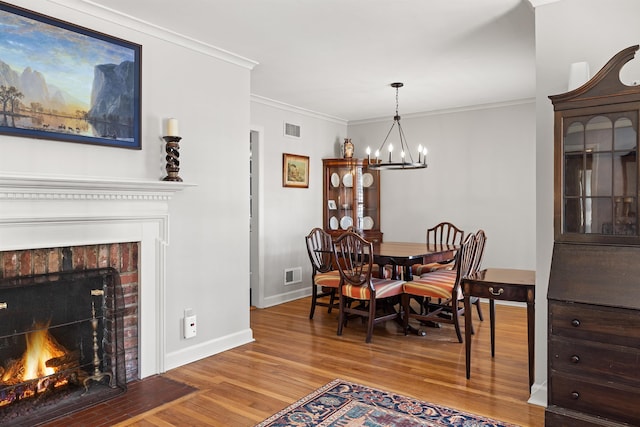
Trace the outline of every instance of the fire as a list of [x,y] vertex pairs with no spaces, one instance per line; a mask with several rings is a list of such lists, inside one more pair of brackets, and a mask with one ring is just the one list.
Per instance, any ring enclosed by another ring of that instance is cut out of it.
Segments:
[[0,383],[9,384],[14,384],[51,375],[56,372],[56,368],[47,366],[47,361],[64,356],[67,351],[55,339],[49,332],[48,324],[26,334],[26,350],[20,359],[11,364],[1,376]]

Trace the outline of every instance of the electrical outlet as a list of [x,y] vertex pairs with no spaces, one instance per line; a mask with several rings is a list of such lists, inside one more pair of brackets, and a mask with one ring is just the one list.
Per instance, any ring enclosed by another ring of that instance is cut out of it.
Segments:
[[187,339],[192,338],[196,336],[196,316],[190,308],[185,310],[183,329],[184,327],[184,338]]

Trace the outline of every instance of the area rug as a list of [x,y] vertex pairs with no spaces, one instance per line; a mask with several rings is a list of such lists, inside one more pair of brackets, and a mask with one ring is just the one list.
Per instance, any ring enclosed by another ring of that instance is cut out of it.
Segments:
[[310,427],[314,426],[323,427],[445,427],[455,426],[474,427],[517,427],[517,425],[505,423],[442,406],[432,404],[404,396],[372,388],[340,379],[336,379],[255,426],[256,427]]

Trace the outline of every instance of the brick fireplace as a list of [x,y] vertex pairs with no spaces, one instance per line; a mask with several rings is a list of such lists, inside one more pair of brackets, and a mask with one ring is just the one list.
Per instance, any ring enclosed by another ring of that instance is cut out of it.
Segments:
[[118,272],[124,299],[123,324],[126,376],[126,381],[129,382],[139,378],[138,373],[138,263],[139,243],[135,242],[66,247],[30,249],[18,251],[10,251],[0,252],[0,279],[7,281],[6,279],[21,278],[34,275],[43,275],[61,272],[80,272],[95,269],[109,267]]

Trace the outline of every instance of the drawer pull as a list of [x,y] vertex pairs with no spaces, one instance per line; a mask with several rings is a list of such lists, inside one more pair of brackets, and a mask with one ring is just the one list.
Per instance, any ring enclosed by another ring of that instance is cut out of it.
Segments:
[[571,398],[575,400],[579,399],[579,393],[575,391],[571,393]]
[[496,292],[493,287],[489,287],[489,291],[492,295],[496,296],[500,296],[504,291],[504,289],[503,288],[499,288]]
[[578,355],[572,355],[570,359],[571,363],[577,364],[578,362],[579,364],[580,359]]
[[575,327],[579,327],[580,325],[580,321],[578,319],[574,319],[571,321],[571,325]]

